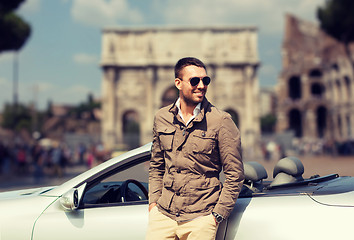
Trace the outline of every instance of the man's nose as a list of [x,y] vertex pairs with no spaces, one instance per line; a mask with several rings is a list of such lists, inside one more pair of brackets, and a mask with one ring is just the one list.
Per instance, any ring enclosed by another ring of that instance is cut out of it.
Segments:
[[205,88],[206,84],[205,86],[202,80],[201,78],[197,86],[197,88]]

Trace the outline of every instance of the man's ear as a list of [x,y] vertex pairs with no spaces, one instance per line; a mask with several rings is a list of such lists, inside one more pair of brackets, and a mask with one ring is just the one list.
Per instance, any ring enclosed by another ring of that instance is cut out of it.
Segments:
[[178,90],[181,90],[181,86],[182,82],[181,79],[177,78],[175,78],[175,85]]

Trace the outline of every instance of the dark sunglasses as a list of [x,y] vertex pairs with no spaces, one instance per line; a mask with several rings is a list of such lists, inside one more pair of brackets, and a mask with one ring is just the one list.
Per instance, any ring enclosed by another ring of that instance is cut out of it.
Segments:
[[191,87],[192,85],[193,87],[198,85],[200,81],[201,80],[202,80],[204,85],[206,86],[209,85],[211,80],[210,77],[207,76],[202,78],[196,77],[192,77],[190,80]]

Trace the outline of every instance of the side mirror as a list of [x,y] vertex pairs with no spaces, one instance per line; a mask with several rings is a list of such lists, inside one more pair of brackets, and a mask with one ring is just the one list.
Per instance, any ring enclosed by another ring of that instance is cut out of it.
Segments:
[[79,207],[79,203],[81,198],[83,195],[84,190],[86,186],[86,183],[85,183],[80,186],[80,187],[69,190],[68,192],[61,196],[60,201],[61,206],[66,210],[71,211],[75,210]]
[[77,189],[71,189],[71,190],[64,194],[60,199],[61,206],[66,210],[72,211],[77,209],[79,204],[78,191]]

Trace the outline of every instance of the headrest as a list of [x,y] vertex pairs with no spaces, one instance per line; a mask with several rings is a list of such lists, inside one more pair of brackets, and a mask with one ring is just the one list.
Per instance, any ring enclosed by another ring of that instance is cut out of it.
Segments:
[[247,180],[255,182],[265,179],[268,177],[267,173],[265,169],[260,163],[251,161],[253,162],[244,162],[244,170],[245,180]]
[[304,172],[304,167],[302,163],[297,157],[290,156],[288,157],[287,157],[280,159],[274,168],[273,174],[273,178],[275,178],[278,173],[282,172],[288,174],[292,176],[297,177],[301,176]]

